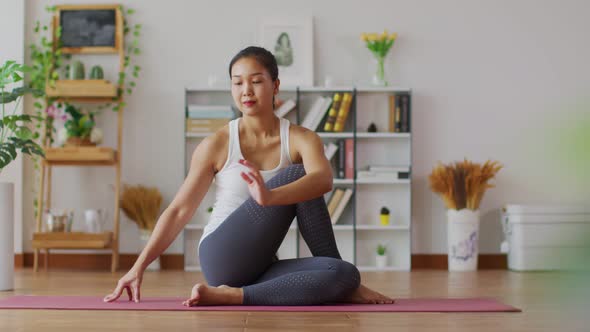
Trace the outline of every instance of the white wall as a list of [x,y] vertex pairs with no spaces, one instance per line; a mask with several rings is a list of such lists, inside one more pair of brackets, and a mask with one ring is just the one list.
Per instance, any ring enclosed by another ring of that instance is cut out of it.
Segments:
[[[0,22],[2,22],[2,28],[0,28],[0,40],[3,42],[0,50],[0,65],[9,60],[13,60],[19,63],[24,63],[24,34],[25,14],[24,3],[20,0],[8,0],[2,2],[2,9],[0,12]],[[15,219],[14,232],[15,239],[14,244],[14,249],[15,253],[23,253],[23,221],[23,159],[20,153],[16,159],[0,173],[0,182],[10,182],[14,183],[14,217]],[[15,105],[14,103],[6,106],[6,112],[12,112]],[[16,111],[17,114],[22,114],[23,107],[21,103]]]
[[[586,17],[590,3],[585,1],[470,1],[466,0],[428,1],[272,1],[186,1],[157,2],[122,1],[137,10],[130,21],[143,24],[142,53],[138,60],[143,69],[137,90],[128,99],[125,120],[122,181],[159,186],[168,205],[183,180],[183,87],[189,84],[205,84],[210,73],[225,77],[229,60],[240,48],[255,42],[258,20],[283,13],[314,16],[314,56],[316,85],[330,74],[337,84],[363,83],[369,76],[370,54],[359,41],[360,32],[396,31],[400,35],[387,61],[387,74],[392,84],[412,88],[414,120],[413,253],[446,253],[445,209],[441,200],[430,191],[426,178],[437,161],[447,162],[467,158],[481,162],[490,159],[501,161],[505,165],[496,182],[497,187],[487,192],[482,205],[483,227],[481,253],[497,253],[502,238],[497,212],[505,203],[580,202],[589,195],[587,187],[575,176],[556,178],[555,169],[567,165],[559,160],[560,146],[555,146],[562,134],[555,129],[582,113],[587,116],[588,107],[577,113],[575,106],[587,101],[590,84],[590,46],[586,41],[590,25]],[[111,169],[60,168],[54,171],[55,205],[65,207],[111,207],[110,188],[114,174]],[[128,253],[138,252],[139,242],[135,226],[122,217],[121,251]],[[48,20],[43,8],[55,1],[29,1],[26,15],[28,44],[32,37],[31,28],[36,19]],[[25,209],[25,250],[29,251],[33,209]],[[115,114],[107,113],[100,120],[108,135],[115,135]],[[182,253],[182,243],[178,238],[167,252]],[[30,190],[25,192],[25,204],[32,205]],[[106,145],[115,146],[115,136],[106,138]],[[69,1],[73,3],[93,3],[97,1]]]

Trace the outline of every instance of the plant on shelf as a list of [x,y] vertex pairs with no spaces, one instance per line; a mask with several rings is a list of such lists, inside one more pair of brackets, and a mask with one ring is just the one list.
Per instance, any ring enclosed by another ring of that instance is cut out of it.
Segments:
[[[15,114],[22,98],[25,94],[30,93],[37,95],[43,95],[42,91],[24,87],[13,88],[11,91],[7,91],[8,86],[23,80],[23,73],[31,69],[14,61],[6,61],[0,68],[0,103],[1,107],[0,128],[0,172],[17,157],[17,150],[24,154],[44,157],[44,150],[34,140],[38,134],[36,134],[26,125],[34,124],[39,117],[23,114]],[[14,102],[13,111],[7,114],[6,105]]]
[[[55,86],[55,82],[59,79],[59,72],[66,68],[64,62],[72,59],[72,54],[63,54],[61,47],[61,38],[62,32],[59,24],[53,32],[50,25],[57,10],[57,6],[46,6],[45,10],[50,15],[48,21],[43,24],[39,21],[35,21],[33,42],[29,45],[30,53],[30,65],[31,69],[28,75],[27,86],[38,91],[46,92],[46,85]],[[139,38],[141,34],[141,24],[130,25],[128,17],[136,11],[129,8],[124,8],[121,4],[120,9],[123,16],[123,32],[126,46],[123,67],[117,78],[118,87],[118,97],[122,97],[124,93],[130,95],[135,87],[141,68],[133,63],[134,56],[142,53],[139,47]],[[32,139],[37,141],[39,146],[43,146],[47,143],[50,147],[55,141],[53,134],[57,132],[53,125],[54,118],[46,116],[49,112],[49,108],[56,102],[57,98],[48,97],[43,93],[35,96],[34,107],[37,118],[45,117],[45,121],[38,122],[35,126],[35,137]],[[39,203],[37,197],[39,179],[40,175],[40,159],[33,157],[35,176],[33,191],[34,195],[34,214],[37,219]],[[96,105],[97,109],[112,108],[113,111],[118,111],[126,105],[121,98],[113,98],[112,102]]]
[[386,246],[387,245],[382,244],[378,244],[377,249],[376,262],[376,266],[378,269],[382,269],[386,267],[387,263]]
[[377,66],[375,74],[373,78],[373,84],[380,86],[387,86],[388,82],[385,78],[385,74],[384,65],[387,54],[397,38],[397,33],[389,34],[386,29],[382,34],[374,33],[361,33],[361,39],[374,56],[377,62]]
[[381,225],[388,225],[389,223],[390,210],[386,207],[384,205],[381,209],[380,214],[380,219]]
[[[61,144],[65,143],[68,146],[93,146],[102,142],[103,135],[101,129],[96,127],[95,117],[95,113],[91,112],[84,112],[80,109],[70,104],[65,104],[64,114],[61,115],[61,119],[65,119],[64,127],[58,131],[58,142]],[[60,116],[58,108],[52,105],[49,109],[48,114],[49,117],[56,117]],[[52,114],[51,110],[55,110]]]

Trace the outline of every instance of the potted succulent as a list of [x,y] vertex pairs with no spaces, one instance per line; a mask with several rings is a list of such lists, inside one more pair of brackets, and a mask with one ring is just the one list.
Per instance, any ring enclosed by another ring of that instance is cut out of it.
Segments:
[[380,215],[380,219],[381,225],[386,226],[384,225],[389,225],[389,220],[390,212],[388,208],[384,206],[384,207],[381,208]]
[[64,144],[67,146],[94,146],[101,143],[103,138],[102,130],[96,127],[96,123],[94,117],[95,114],[91,112],[86,113],[70,104],[66,104],[65,111],[65,120],[64,127],[59,130],[57,134],[57,140],[60,145]]
[[379,269],[383,269],[387,266],[387,262],[386,247],[384,244],[378,244],[377,248],[376,263],[376,267]]
[[486,189],[495,187],[488,183],[503,166],[496,162],[489,160],[483,165],[466,160],[462,162],[457,162],[446,165],[439,162],[434,168],[429,176],[430,188],[442,197],[447,209],[448,270],[453,271],[472,271],[477,270],[480,214],[479,206]]
[[[18,151],[24,154],[44,157],[43,149],[33,141],[39,134],[34,134],[28,126],[32,124],[41,118],[24,114],[16,114],[22,97],[27,93],[34,93],[37,97],[44,92],[24,87],[16,87],[9,91],[10,87],[23,80],[23,73],[29,70],[29,68],[14,61],[7,61],[0,66],[0,106],[1,110],[0,119],[0,172],[17,158]],[[12,262],[14,258],[14,239],[13,235],[14,223],[14,183],[0,182],[0,262]],[[0,291],[14,289],[14,264],[1,264],[0,269]],[[13,104],[12,111],[8,114],[6,108],[8,104]]]

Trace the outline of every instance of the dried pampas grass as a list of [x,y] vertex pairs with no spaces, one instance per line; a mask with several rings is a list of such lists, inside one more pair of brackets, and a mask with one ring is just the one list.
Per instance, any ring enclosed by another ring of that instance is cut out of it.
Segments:
[[162,196],[159,190],[154,187],[150,188],[140,185],[132,186],[124,184],[121,196],[120,204],[121,208],[126,216],[137,224],[140,229],[154,230],[162,203]]
[[460,210],[465,208],[473,210],[478,209],[484,194],[487,189],[495,186],[488,183],[498,172],[503,166],[497,162],[488,160],[483,166],[465,159],[463,162],[457,162],[446,165],[440,162],[434,167],[429,177],[430,185],[431,190],[441,196],[447,208],[450,209]]

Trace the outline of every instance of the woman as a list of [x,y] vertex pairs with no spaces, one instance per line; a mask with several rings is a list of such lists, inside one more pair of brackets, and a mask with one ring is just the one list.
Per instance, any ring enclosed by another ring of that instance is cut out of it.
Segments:
[[[229,72],[232,83],[231,94],[242,115],[200,143],[193,153],[189,174],[169,207],[163,212],[149,241],[130,271],[120,279],[115,290],[103,299],[108,302],[115,301],[125,289],[130,300],[139,302],[142,277],[144,269],[168,247],[191,218],[214,179],[217,190],[216,204],[199,244],[200,262],[207,284],[198,283],[192,289],[190,298],[182,303],[187,306],[200,305],[306,305],[340,302],[365,303],[393,303],[392,299],[371,290],[360,284],[360,273],[354,265],[341,259],[335,241],[332,226],[323,195],[332,189],[332,169],[324,154],[322,141],[316,133],[274,116],[275,95],[279,92],[278,66],[272,53],[260,47],[248,47],[237,54],[230,63]],[[273,259],[295,216],[299,229],[314,257],[282,260]]]

